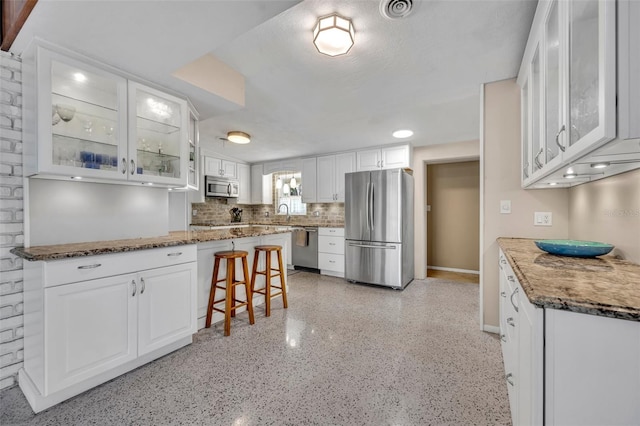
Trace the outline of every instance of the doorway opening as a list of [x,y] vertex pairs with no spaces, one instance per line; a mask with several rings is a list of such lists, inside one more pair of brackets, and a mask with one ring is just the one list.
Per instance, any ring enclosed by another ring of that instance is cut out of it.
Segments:
[[479,284],[480,257],[479,250],[480,226],[480,163],[476,160],[458,162],[427,164],[426,168],[427,244],[427,277],[434,277],[457,281]]

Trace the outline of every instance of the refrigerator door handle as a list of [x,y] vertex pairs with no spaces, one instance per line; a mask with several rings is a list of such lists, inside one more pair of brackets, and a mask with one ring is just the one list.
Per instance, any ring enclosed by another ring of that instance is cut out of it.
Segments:
[[370,216],[371,207],[370,203],[371,183],[369,182],[367,183],[367,187],[366,198],[367,196],[366,205],[366,213],[365,211],[366,216],[367,230],[371,231]]
[[371,182],[369,185],[368,198],[367,204],[369,229],[371,231],[373,231],[375,226],[374,221],[374,186]]
[[349,243],[350,248],[351,247],[355,247],[370,248],[388,250],[395,250],[397,246],[383,246],[373,245],[361,244],[357,244]]

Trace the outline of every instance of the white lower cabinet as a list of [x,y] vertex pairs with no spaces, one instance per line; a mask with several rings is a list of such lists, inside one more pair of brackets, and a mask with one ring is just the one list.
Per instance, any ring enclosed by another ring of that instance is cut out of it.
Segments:
[[501,342],[513,425],[640,425],[640,326],[640,322],[617,319],[562,310],[535,307],[529,301],[504,254],[500,250],[500,324]]
[[[25,262],[25,362],[19,376],[20,386],[34,411],[38,412],[190,343],[192,334],[196,332],[196,245],[176,247],[47,262]],[[164,263],[172,266],[159,267]]]
[[318,267],[323,275],[328,275],[344,277],[345,267],[345,261],[344,248],[345,244],[344,235],[344,228],[319,228],[318,233]]

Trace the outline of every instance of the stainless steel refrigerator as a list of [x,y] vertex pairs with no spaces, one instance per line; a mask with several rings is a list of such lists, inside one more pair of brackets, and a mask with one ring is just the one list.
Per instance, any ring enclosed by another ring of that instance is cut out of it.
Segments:
[[345,187],[345,278],[350,281],[373,284],[402,289],[414,279],[414,204],[413,200],[414,186],[413,176],[401,169],[346,173]]

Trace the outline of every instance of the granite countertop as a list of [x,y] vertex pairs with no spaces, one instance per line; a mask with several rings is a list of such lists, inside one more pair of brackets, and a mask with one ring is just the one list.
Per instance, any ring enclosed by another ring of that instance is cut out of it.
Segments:
[[26,248],[22,247],[13,248],[10,252],[28,261],[36,261],[53,260],[114,253],[126,252],[138,250],[167,247],[213,241],[251,237],[291,232],[290,230],[275,226],[264,227],[258,226],[251,226],[247,227],[223,229],[219,230],[189,231],[179,231],[171,232],[167,235],[158,237],[115,240],[40,246]]
[[308,222],[302,223],[294,221],[287,222],[285,221],[272,222],[264,221],[240,222],[233,223],[229,221],[225,222],[219,221],[218,222],[212,221],[205,221],[201,222],[193,222],[189,225],[202,227],[207,226],[211,227],[224,226],[271,226],[281,226],[304,227],[325,227],[344,228],[344,222],[328,222],[318,223]]
[[507,238],[498,238],[498,242],[529,300],[533,304],[542,308],[550,308],[636,321],[640,321],[640,265],[632,262],[617,259],[610,255],[593,258],[583,258],[560,256],[549,254],[537,248],[533,239]]

